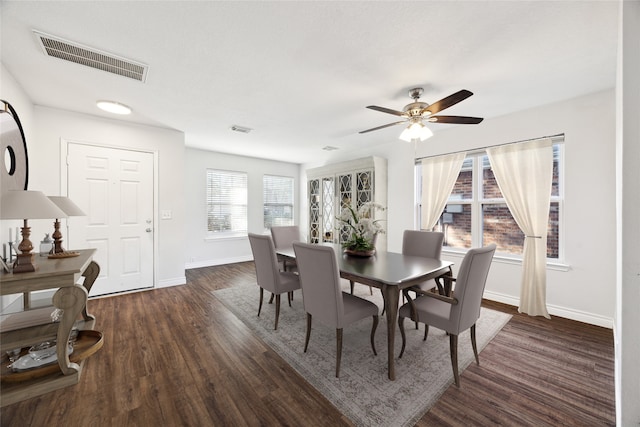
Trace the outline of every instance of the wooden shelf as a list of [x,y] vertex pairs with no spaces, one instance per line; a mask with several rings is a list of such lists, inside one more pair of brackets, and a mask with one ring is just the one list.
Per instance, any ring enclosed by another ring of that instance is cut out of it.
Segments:
[[[102,333],[91,330],[81,331],[82,339],[76,342],[77,350],[68,357],[66,344],[73,327],[83,322],[83,329],[92,329],[95,323],[95,317],[89,314],[86,307],[88,292],[98,276],[100,268],[92,259],[95,249],[77,251],[79,256],[57,259],[38,259],[36,271],[27,273],[0,273],[0,295],[23,294],[25,315],[29,317],[30,297],[31,292],[56,288],[49,309],[57,308],[64,311],[58,322],[53,322],[43,315],[41,324],[24,323],[24,327],[13,330],[2,331],[0,339],[3,365],[0,369],[2,376],[2,386],[0,390],[0,406],[2,407],[77,383],[80,378],[85,358],[102,348]],[[57,363],[26,371],[14,373],[7,369],[8,361],[4,351],[17,348],[27,351],[30,346],[55,338],[59,344],[56,348]],[[77,284],[83,276],[85,280],[81,286]],[[19,324],[25,319],[17,319]]]
[[[61,371],[58,363],[52,363],[39,367],[27,370],[17,372],[13,372],[8,366],[9,362],[6,352],[2,360],[2,365],[0,368],[0,379],[3,384],[3,391],[7,383],[21,383],[30,380],[58,373]],[[92,330],[83,330],[78,332],[73,352],[69,357],[71,363],[78,363],[89,357],[102,348],[103,342],[103,336],[101,332]],[[21,356],[28,355],[28,347],[21,349]],[[3,401],[5,396],[3,395]]]

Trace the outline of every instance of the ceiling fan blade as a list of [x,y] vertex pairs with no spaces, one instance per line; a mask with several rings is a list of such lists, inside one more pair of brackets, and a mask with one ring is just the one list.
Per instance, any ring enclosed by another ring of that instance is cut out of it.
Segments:
[[432,114],[435,114],[458,103],[474,94],[467,90],[461,90],[432,104],[425,108],[423,114],[428,111]]
[[399,124],[406,123],[406,121],[402,120],[404,121],[399,121],[391,123],[373,128],[358,132],[361,134],[377,130],[392,126]]
[[383,107],[375,106],[371,105],[373,106],[369,106],[365,107],[367,108],[381,112],[391,114],[402,117],[409,117],[406,113],[399,111]]
[[483,121],[483,118],[463,116],[433,116],[428,118],[429,122],[441,123],[464,124],[477,124]]

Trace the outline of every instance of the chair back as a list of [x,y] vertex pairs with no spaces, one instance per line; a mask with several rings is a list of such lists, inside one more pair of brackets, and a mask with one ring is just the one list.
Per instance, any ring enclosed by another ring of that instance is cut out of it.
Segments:
[[270,229],[274,245],[276,249],[285,249],[292,248],[292,243],[295,241],[301,241],[299,226],[275,226]]
[[333,247],[295,242],[293,246],[296,256],[303,297],[303,305],[306,312],[329,327],[342,328],[344,320],[344,305],[336,256]]
[[403,241],[402,252],[404,255],[417,256],[429,258],[441,259],[441,255],[444,238],[444,233],[440,232],[435,232],[415,230],[405,230],[403,236]]
[[468,251],[463,260],[460,267],[455,285],[454,296],[458,300],[458,304],[451,307],[450,319],[452,329],[448,331],[457,334],[469,328],[475,324],[480,315],[481,302],[489,270],[496,247],[495,243],[482,248],[472,249]]
[[256,271],[256,277],[258,285],[262,288],[273,293],[279,293],[279,272],[278,263],[274,246],[271,236],[249,233],[248,235],[254,259]]

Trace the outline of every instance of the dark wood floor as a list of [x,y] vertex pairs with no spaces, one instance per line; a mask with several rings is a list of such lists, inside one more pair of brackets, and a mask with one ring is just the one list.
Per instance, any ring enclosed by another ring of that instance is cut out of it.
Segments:
[[[252,262],[187,271],[187,285],[92,300],[89,306],[106,338],[104,347],[87,361],[80,384],[3,408],[0,414],[1,426],[210,426],[243,425],[338,426],[351,424],[333,406],[211,295],[212,290],[256,281]],[[473,364],[461,375],[461,388],[450,387],[436,404],[419,422],[418,426],[480,426],[491,425],[522,426],[602,426],[615,424],[613,341],[611,330],[557,318],[550,320],[519,315],[512,307],[487,302],[488,307],[512,313],[514,317],[480,354],[480,367]]]

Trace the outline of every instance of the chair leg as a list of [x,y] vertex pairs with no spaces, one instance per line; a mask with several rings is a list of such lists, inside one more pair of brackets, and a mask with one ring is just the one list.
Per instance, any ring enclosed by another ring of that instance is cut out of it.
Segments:
[[374,339],[376,330],[378,325],[379,319],[378,315],[374,315],[373,318],[373,324],[371,332],[371,344],[374,355],[378,356],[377,355],[377,352],[375,346],[375,341]]
[[336,353],[336,378],[339,378],[341,360],[342,350],[342,346],[343,330],[343,328],[336,329],[337,346]]
[[260,316],[262,304],[263,304],[263,299],[264,289],[262,288],[260,288],[259,309],[258,312],[258,317]]
[[351,280],[349,281],[350,285],[350,294],[353,295],[354,291],[354,281]]
[[384,296],[384,293],[381,288],[381,292],[383,299],[383,309],[381,314],[384,315],[385,313],[386,308],[386,304]]
[[292,305],[293,296],[293,292],[292,291],[287,293],[289,307],[293,306]]
[[476,362],[479,366],[479,360],[477,348],[476,337],[476,326],[474,323],[471,328],[471,335],[472,347],[473,349]]
[[269,300],[269,304],[272,304],[274,300],[275,294],[272,293]]
[[429,330],[429,327],[426,323],[425,326],[425,331],[423,341],[426,341],[427,339],[428,334]]
[[312,321],[312,317],[311,314],[307,313],[307,325],[305,341],[304,351],[306,354],[307,350],[310,337]]
[[404,317],[399,317],[398,323],[402,339],[402,345],[401,350],[398,357],[400,359],[402,356],[404,352],[406,343],[406,336],[404,326]]
[[454,377],[456,387],[460,387],[458,368],[457,348],[458,336],[454,334],[450,334],[450,347],[451,359]]
[[369,286],[370,291],[370,295],[373,295],[372,286]]
[[275,299],[276,299],[276,306],[275,321],[275,325],[274,330],[277,330],[279,317],[280,311],[281,296],[282,295],[278,294]]

